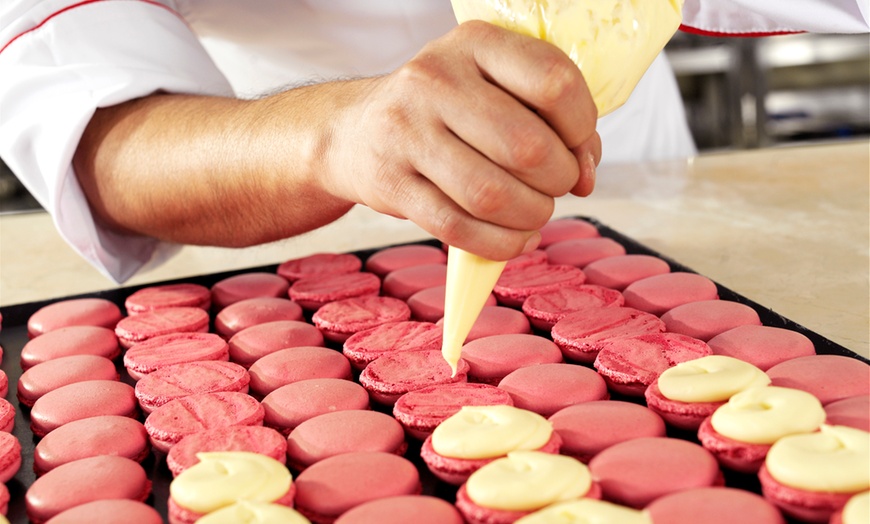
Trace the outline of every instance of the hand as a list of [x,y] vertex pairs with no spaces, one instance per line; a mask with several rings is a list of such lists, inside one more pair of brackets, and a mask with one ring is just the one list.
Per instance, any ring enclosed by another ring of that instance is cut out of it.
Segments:
[[595,130],[597,112],[580,70],[560,49],[546,42],[476,21],[464,23],[440,39],[430,43],[417,56],[392,74],[368,80],[364,92],[335,121],[328,149],[325,190],[340,198],[363,204],[383,213],[412,220],[438,239],[490,259],[504,260],[536,247],[540,237],[537,232],[552,216],[555,198],[569,193],[584,196],[591,192],[601,151],[600,139]]

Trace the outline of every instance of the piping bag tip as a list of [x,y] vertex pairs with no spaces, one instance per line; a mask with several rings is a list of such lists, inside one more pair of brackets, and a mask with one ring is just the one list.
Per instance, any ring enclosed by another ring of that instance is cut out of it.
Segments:
[[506,261],[492,261],[451,246],[448,251],[447,272],[443,326],[442,355],[452,369],[452,376],[456,375],[458,365],[461,355],[461,349],[474,324],[483,308],[506,264]]

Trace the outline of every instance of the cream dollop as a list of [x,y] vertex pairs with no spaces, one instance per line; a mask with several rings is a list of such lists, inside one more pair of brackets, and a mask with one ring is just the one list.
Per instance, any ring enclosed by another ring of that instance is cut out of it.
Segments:
[[682,0],[656,0],[638,1],[616,0],[589,0],[585,1],[565,0],[452,0],[455,16],[460,23],[471,19],[482,20],[530,36],[550,42],[566,53],[580,67],[601,116],[613,111],[625,102],[649,66],[677,30],[682,20]]
[[849,499],[843,509],[842,516],[842,520],[843,524],[865,524],[870,522],[870,491],[866,491],[853,496]]
[[539,509],[553,503],[577,499],[583,496],[589,491],[592,482],[588,466],[571,457],[536,451],[514,451],[508,453],[506,457],[494,460],[471,474],[466,483],[468,497],[479,506],[510,511],[526,511]]
[[749,363],[735,358],[721,355],[710,355],[700,358],[679,363],[661,373],[657,380],[657,385],[663,396],[671,400],[683,402],[719,402],[727,400],[738,392],[753,387],[769,385],[771,381],[764,371]]
[[819,432],[787,436],[776,441],[769,450],[765,462],[765,466],[772,477],[783,485],[803,490],[842,493],[856,493],[870,488],[870,433],[857,429],[845,426],[822,425]]
[[208,452],[196,453],[200,462],[185,470],[170,483],[170,495],[180,506],[199,513],[208,513],[242,500],[261,502],[272,502],[283,497],[291,486],[292,478],[288,469],[278,461],[270,457],[253,452],[234,451],[230,452]]
[[208,514],[196,521],[197,524],[310,524],[310,521],[301,514],[293,509],[283,505],[278,504],[241,500],[235,503]]
[[550,440],[553,430],[552,424],[545,418],[534,412],[506,405],[497,406],[464,406],[455,414],[441,422],[433,431],[431,443],[437,453],[447,457],[469,459],[483,459],[503,456],[512,451],[519,450],[533,450],[541,448]]
[[653,524],[652,519],[647,512],[614,504],[609,502],[586,498],[574,501],[557,503],[518,519],[514,524]]
[[738,441],[756,444],[771,444],[780,438],[789,435],[816,431],[826,419],[826,413],[820,401],[813,395],[804,391],[790,388],[769,386],[751,388],[737,393],[731,397],[727,403],[719,407],[712,415],[711,423],[716,432],[724,436]]

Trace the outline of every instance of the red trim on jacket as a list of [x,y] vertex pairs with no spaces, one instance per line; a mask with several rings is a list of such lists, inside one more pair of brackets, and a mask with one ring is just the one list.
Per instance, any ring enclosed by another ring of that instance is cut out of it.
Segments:
[[[0,50],[0,54],[10,45],[19,38],[33,31],[37,30],[53,18],[65,12],[85,5],[101,2],[109,1],[111,0],[83,0],[79,2],[65,7],[51,14],[35,26],[20,33],[7,42]],[[135,1],[164,8],[175,15],[180,17],[179,14],[169,7],[153,0],[126,0],[129,1]]]
[[687,24],[681,24],[679,30],[687,33],[711,37],[741,37],[752,38],[773,36],[805,33],[805,31],[783,31],[761,32],[726,32],[706,30],[686,25]]

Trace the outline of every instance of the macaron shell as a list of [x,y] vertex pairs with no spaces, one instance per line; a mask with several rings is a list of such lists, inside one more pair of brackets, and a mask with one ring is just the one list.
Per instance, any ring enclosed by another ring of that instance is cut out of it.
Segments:
[[210,290],[202,285],[190,283],[180,283],[152,286],[143,288],[128,296],[125,302],[125,307],[129,315],[133,315],[166,307],[197,307],[205,310],[209,309],[211,302]]
[[825,423],[829,425],[841,425],[855,428],[870,432],[870,395],[859,395],[861,396],[851,397],[832,402],[824,406],[827,417]]
[[711,415],[719,407],[726,401],[714,402],[684,402],[672,400],[664,397],[659,388],[657,382],[653,382],[644,393],[647,407],[662,417],[669,426],[674,428],[696,432],[704,420]]
[[270,297],[257,297],[237,302],[221,310],[215,317],[215,331],[224,338],[228,339],[243,329],[256,325],[274,321],[287,320],[300,321],[304,320],[303,311],[300,305],[286,298]]
[[814,492],[790,487],[780,483],[771,476],[766,467],[763,464],[758,473],[762,495],[770,502],[780,509],[784,515],[800,522],[823,523],[828,522],[834,513],[844,507],[854,493]]
[[108,300],[99,298],[83,298],[57,301],[42,307],[31,315],[27,322],[28,334],[32,338],[63,327],[84,325],[89,326],[97,326],[112,329],[123,316],[119,307],[114,303]]
[[17,386],[17,398],[24,406],[32,406],[35,401],[45,394],[60,387],[73,383],[88,380],[119,380],[119,374],[113,362],[107,358],[96,355],[72,355],[46,361],[32,367],[20,375]]
[[151,338],[172,333],[193,332],[207,332],[209,325],[209,314],[205,310],[195,307],[169,307],[122,318],[115,326],[115,333],[123,347],[129,348],[135,344],[143,342]]
[[432,496],[422,495],[410,495],[389,497],[364,503],[344,513],[336,520],[334,524],[406,524],[410,523],[419,524],[463,524],[463,518],[453,505],[446,501]]
[[147,433],[142,423],[129,417],[107,415],[86,418],[70,422],[52,431],[38,442],[34,450],[34,469],[37,475],[41,475],[59,466],[79,459],[102,455],[122,456],[141,463],[150,451],[150,446]]
[[728,330],[745,325],[761,326],[761,321],[757,311],[747,305],[735,301],[714,299],[716,300],[703,300],[677,306],[663,314],[661,318],[669,332],[679,333],[706,341]]
[[200,452],[217,451],[246,451],[263,454],[277,460],[283,464],[286,460],[287,442],[286,438],[276,430],[262,426],[227,426],[204,430],[184,437],[170,449],[166,457],[166,463],[173,476],[178,476],[182,471],[200,462],[196,455]]
[[252,326],[236,333],[228,342],[230,360],[247,368],[264,356],[286,348],[306,346],[324,346],[324,337],[318,329],[310,324],[300,321],[285,320],[269,322]]
[[343,343],[354,333],[386,323],[391,322],[410,320],[411,314],[410,309],[404,301],[393,297],[375,296],[362,296],[331,302],[318,309],[312,316],[312,322],[323,333],[325,338],[334,342]]
[[71,326],[58,328],[31,340],[25,344],[21,351],[20,362],[22,369],[26,371],[37,364],[65,356],[86,354],[100,356],[112,360],[120,355],[120,349],[118,340],[113,330],[105,327],[97,326]]
[[753,444],[732,439],[716,432],[712,425],[711,416],[704,419],[698,429],[698,438],[702,446],[713,454],[724,468],[743,473],[754,474],[760,469],[771,446],[763,444]]
[[121,499],[105,499],[86,503],[66,510],[52,517],[47,524],[93,524],[95,514],[100,516],[99,524],[162,524],[163,520],[160,514],[152,507],[140,501]]
[[563,361],[562,354],[557,345],[548,339],[530,334],[505,334],[501,335],[492,335],[467,342],[462,349],[462,359],[468,363],[468,374],[471,381],[496,384],[513,371],[528,366],[542,364],[559,363]]
[[467,380],[468,365],[463,358],[459,360],[455,374],[438,349],[426,351],[407,351],[383,356],[370,363],[360,374],[359,381],[375,402],[391,407],[402,394],[430,385],[457,382],[463,382]]
[[362,268],[362,260],[357,256],[350,253],[318,253],[285,261],[278,266],[277,274],[292,283],[302,278],[316,276],[357,272]]
[[352,376],[351,366],[346,357],[341,353],[333,349],[317,346],[302,346],[280,350],[262,357],[255,362],[249,369],[251,380],[250,384],[252,392],[259,397],[264,397],[279,387],[298,381],[317,378],[332,378],[350,380]]
[[[445,284],[420,290],[409,297],[406,301],[412,312],[412,318],[417,321],[430,322],[438,322],[444,315],[446,288]],[[498,304],[495,295],[490,293],[485,302],[484,306],[494,306]]]
[[[484,306],[471,328],[466,338],[466,343],[486,337],[502,334],[528,334],[532,332],[530,320],[520,311],[516,309],[502,306]],[[437,324],[443,326],[443,320]]]
[[444,262],[435,264],[417,265],[395,270],[386,275],[383,281],[383,294],[389,296],[405,300],[418,292],[431,287],[446,285],[447,266]]
[[621,306],[625,303],[621,293],[615,290],[593,285],[584,284],[577,286],[565,287],[550,291],[531,295],[522,303],[522,310],[536,328],[546,331],[550,330],[554,324],[568,314],[591,308],[610,306]]
[[568,265],[548,265],[534,265],[503,272],[495,284],[493,291],[500,304],[510,307],[515,307],[519,308],[527,297],[533,294],[555,290],[562,287],[580,285],[585,283],[585,275],[580,268]]
[[351,362],[356,369],[362,369],[370,362],[382,355],[402,351],[431,350],[440,350],[442,341],[442,327],[430,322],[410,321],[400,321],[387,323],[355,333],[346,340],[342,347],[342,352]]
[[366,502],[392,496],[419,494],[421,490],[419,474],[413,463],[406,459],[393,454],[381,452],[354,452],[331,457],[318,462],[299,474],[295,482],[297,490],[295,500],[296,509],[314,522],[330,522],[349,510]]
[[598,260],[609,257],[625,255],[626,251],[623,245],[610,238],[604,237],[594,237],[596,238],[574,239],[564,240],[548,245],[545,249],[549,264],[560,265],[571,265],[582,269],[587,265]]
[[485,405],[513,405],[513,400],[508,392],[488,384],[459,382],[429,386],[403,394],[395,403],[392,411],[394,416],[405,428],[409,435],[423,441],[440,422],[458,412],[462,406]]
[[138,380],[135,386],[135,394],[143,412],[148,413],[172,400],[194,394],[224,391],[247,392],[250,379],[249,373],[241,366],[231,362],[216,360],[207,360],[180,363],[159,368]]
[[138,413],[138,405],[133,387],[125,383],[105,380],[92,380],[70,384],[58,388],[44,395],[34,403],[30,414],[32,431],[37,436],[43,436],[62,425],[81,419],[103,415],[115,415],[135,418]]
[[103,455],[79,460],[60,466],[43,476],[36,479],[27,491],[25,499],[27,515],[36,524],[40,524],[66,510],[95,500],[112,499],[125,499],[142,502],[150,495],[151,483],[141,465],[135,461],[122,457]]
[[670,267],[667,262],[655,256],[639,254],[628,254],[626,255],[603,258],[584,266],[583,270],[587,277],[587,283],[598,285],[621,291],[630,284],[640,279],[670,272]]
[[365,272],[348,273],[306,277],[296,281],[289,288],[289,298],[307,310],[313,311],[330,302],[359,296],[378,295],[381,288],[381,280],[376,274]]
[[5,483],[10,481],[16,474],[20,468],[22,463],[22,447],[20,442],[16,436],[4,431],[0,433],[0,483]]
[[661,315],[679,305],[702,300],[713,300],[718,298],[718,290],[716,284],[708,278],[698,274],[686,272],[673,272],[654,276],[638,280],[626,287],[623,291],[626,306],[641,310],[656,315]]
[[425,245],[406,245],[404,246],[397,246],[381,249],[369,256],[365,263],[365,269],[382,277],[392,272],[403,268],[427,264],[446,264],[447,256],[443,250],[433,246]]
[[508,392],[511,396],[514,406],[534,412],[547,417],[569,406],[591,401],[605,400],[609,398],[609,393],[605,382],[599,374],[587,367],[563,363],[544,363],[515,369],[498,383],[498,387]]
[[705,524],[732,524],[736,522],[743,522],[755,524],[785,524],[785,520],[777,509],[762,497],[745,490],[723,487],[689,489],[664,496],[651,503],[646,509],[655,524],[695,524],[701,522]]
[[286,434],[303,422],[320,414],[341,410],[362,409],[369,409],[369,395],[360,384],[347,380],[328,378],[318,378],[299,381],[278,388],[265,397],[262,402],[265,413],[264,424]]
[[665,332],[665,325],[657,316],[629,307],[606,307],[602,308],[589,309],[567,315],[556,323],[551,330],[552,339],[560,348],[566,360],[592,364],[604,343],[612,338],[659,333]]
[[576,218],[561,218],[548,221],[540,230],[541,240],[539,247],[544,248],[557,242],[571,239],[582,238],[589,238],[601,236],[596,226],[588,221]]
[[728,356],[748,362],[765,371],[777,364],[793,358],[814,355],[816,351],[813,342],[803,334],[793,330],[771,326],[744,325],[722,332],[711,339],[707,342],[714,354]]
[[768,369],[767,373],[771,380],[771,385],[799,389],[815,395],[824,405],[846,398],[870,394],[870,365],[857,359],[839,355],[813,355],[787,360]]
[[212,333],[195,333],[184,332],[159,335],[134,345],[125,354],[123,360],[128,372],[134,379],[138,379],[161,368],[177,364],[205,360],[216,360],[225,361],[229,359],[229,348],[227,342],[217,335]]
[[211,287],[212,303],[213,310],[219,311],[233,303],[250,298],[269,296],[286,298],[290,283],[284,278],[276,274],[263,272],[248,272],[226,278],[216,283]]
[[0,398],[0,431],[7,432],[13,431],[16,412],[15,406],[4,398]]

